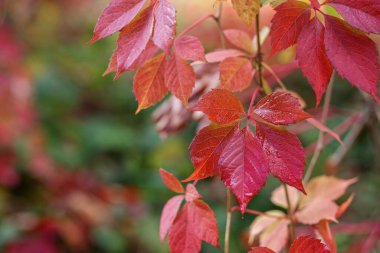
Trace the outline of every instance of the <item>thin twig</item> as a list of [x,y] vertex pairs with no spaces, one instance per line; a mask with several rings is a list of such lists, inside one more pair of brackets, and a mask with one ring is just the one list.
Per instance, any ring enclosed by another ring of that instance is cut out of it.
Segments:
[[[250,209],[246,209],[246,211],[245,212],[253,215],[260,216],[264,216],[277,219],[287,219],[287,217],[273,214],[267,213],[262,212]],[[239,206],[235,206],[231,208],[231,211],[241,211]]]
[[263,65],[265,69],[267,69],[270,73],[275,79],[279,85],[280,85],[283,90],[287,90],[286,86],[285,85],[282,81],[269,65],[268,65],[264,62],[262,62],[262,66]]
[[286,184],[283,184],[284,186],[285,193],[287,205],[288,207],[288,217],[290,221],[290,230],[289,228],[290,235],[290,239],[292,243],[294,241],[296,237],[295,232],[295,223],[293,215],[293,212],[289,195],[288,189]]
[[224,34],[221,25],[221,20],[223,8],[223,4],[224,3],[220,2],[216,13],[213,18],[216,22],[218,29],[218,31],[220,38],[222,48],[225,48],[226,46],[226,44]]
[[257,57],[256,55],[257,62],[259,79],[259,83],[260,87],[263,87],[263,83],[262,66],[262,56],[261,47],[260,30],[260,15],[259,12],[256,16],[256,27],[257,45]]
[[176,37],[180,37],[189,32],[195,28],[203,22],[209,18],[211,18],[215,19],[215,16],[213,14],[209,14],[201,18],[185,29]]
[[229,252],[230,233],[231,228],[232,214],[232,209],[231,211],[232,203],[232,195],[230,191],[230,190],[227,189],[227,211],[225,232],[225,239],[224,252],[227,253]]
[[[323,147],[323,140],[324,132],[320,130],[316,146],[311,160],[305,174],[303,182],[305,185],[309,180],[315,167],[320,155],[321,151]],[[332,95],[334,79],[335,79],[335,73],[333,73],[329,84],[326,93],[323,108],[321,122],[321,123],[325,125],[328,114]]]

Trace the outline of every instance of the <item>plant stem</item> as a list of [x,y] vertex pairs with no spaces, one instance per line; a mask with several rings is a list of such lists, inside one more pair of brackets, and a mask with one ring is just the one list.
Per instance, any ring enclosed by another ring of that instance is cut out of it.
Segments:
[[189,32],[195,28],[203,22],[209,18],[214,18],[215,20],[215,16],[213,14],[209,14],[201,18],[185,29],[176,37],[180,37]]
[[224,34],[221,25],[221,20],[223,8],[223,3],[221,2],[219,2],[218,8],[216,13],[213,17],[217,25],[220,38],[222,48],[225,48],[226,46],[226,44]]
[[[305,174],[303,182],[305,184],[308,182],[311,177],[313,171],[319,158],[321,151],[323,147],[323,140],[324,132],[320,130],[316,146],[311,160]],[[335,72],[333,72],[329,85],[328,85],[326,93],[323,107],[321,123],[325,125],[328,114],[332,95],[334,79],[335,79]]]
[[231,211],[232,203],[232,193],[227,188],[227,213],[226,220],[225,235],[225,239],[224,252],[227,253],[229,252],[230,231],[231,227],[232,215],[232,209]]
[[[250,209],[246,209],[246,211],[245,212],[250,214],[260,216],[264,216],[272,218],[281,219],[286,219],[287,217],[271,214],[258,211]],[[231,208],[231,211],[240,211],[240,207],[236,206],[235,206]]]
[[288,217],[291,223],[290,222],[290,227],[289,231],[290,233],[290,239],[292,243],[296,238],[295,229],[295,223],[293,215],[293,212],[289,195],[288,189],[286,184],[283,184],[286,198],[287,205],[288,207]]
[[263,87],[263,83],[262,66],[262,56],[261,47],[260,30],[260,16],[259,12],[256,16],[256,28],[257,46],[257,57],[256,55],[257,61],[258,71],[259,79],[259,83],[260,87]]

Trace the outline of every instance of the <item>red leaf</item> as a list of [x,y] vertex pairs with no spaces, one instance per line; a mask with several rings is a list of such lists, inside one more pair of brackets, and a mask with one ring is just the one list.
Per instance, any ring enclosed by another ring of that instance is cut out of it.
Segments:
[[269,249],[270,248],[262,247],[252,247],[248,253],[275,253],[275,252]]
[[221,87],[228,90],[233,91],[240,91],[248,87],[253,77],[253,71],[251,62],[248,59],[240,57],[227,58],[223,60],[220,64],[220,75]]
[[258,102],[254,108],[253,112],[259,116],[266,121],[276,125],[287,125],[296,123],[311,117],[311,116],[302,110],[299,100],[290,93],[286,92],[276,92],[265,97]]
[[230,57],[237,57],[246,55],[245,53],[239,50],[231,49],[226,49],[224,50],[217,50],[206,54],[206,58],[207,62],[212,63],[220,62]]
[[89,43],[93,43],[114,33],[120,30],[131,22],[137,14],[144,4],[145,0],[112,0],[109,5],[105,8],[98,21],[95,27],[93,36]]
[[224,30],[224,34],[226,38],[232,45],[249,53],[252,53],[253,51],[253,44],[252,40],[249,35],[245,32],[241,30],[233,29],[227,29],[229,30]]
[[118,46],[116,50],[118,70],[117,76],[130,68],[132,64],[136,61],[146,47],[149,41],[152,31],[153,27],[153,23],[152,6],[146,8],[128,25],[121,31],[117,42]]
[[181,36],[175,40],[175,50],[178,55],[182,58],[186,60],[197,61],[205,61],[204,47],[203,46],[198,38],[193,36]]
[[306,163],[305,160],[305,153],[301,143],[295,135],[287,131],[273,128],[264,124],[256,123],[256,133],[262,144],[264,152],[269,162],[269,168],[272,174],[283,182],[298,189],[299,190],[306,193],[302,184],[302,179]]
[[164,62],[165,64],[165,55],[161,54],[145,63],[141,68],[139,68],[134,77],[134,81],[133,86],[134,93],[139,105],[136,113],[153,105],[157,103],[165,96],[168,91],[164,81],[165,75]]
[[330,253],[326,245],[322,244],[321,241],[311,237],[312,236],[302,236],[298,238],[292,243],[292,244],[290,248],[289,253]]
[[185,192],[183,187],[179,180],[172,174],[161,168],[160,169],[160,175],[162,180],[167,187],[168,188],[173,191],[179,193],[183,193]]
[[172,253],[198,253],[201,249],[201,242],[204,241],[216,247],[220,247],[218,242],[219,238],[218,231],[215,215],[207,204],[200,200],[194,200],[196,201],[186,203],[175,220],[175,221],[169,233],[169,246]]
[[361,1],[353,0],[332,0],[327,3],[334,7],[350,25],[359,29],[367,33],[380,33],[380,2],[377,0],[359,0]]
[[187,184],[186,189],[186,193],[185,198],[187,202],[189,202],[193,201],[202,197],[198,192],[193,184]]
[[192,92],[192,90],[195,85],[195,73],[193,69],[186,61],[180,58],[175,52],[168,61],[165,67],[166,69],[165,76],[165,80],[168,87],[171,92],[186,105],[188,104],[188,99]]
[[188,181],[202,179],[208,177],[213,176],[219,173],[218,164],[220,154],[224,146],[225,141],[228,137],[233,131],[235,127],[231,125],[223,126],[218,126],[210,125],[200,130],[192,142],[189,148],[191,152],[190,156],[193,164],[196,170],[186,179],[184,181]]
[[271,38],[272,50],[271,54],[273,55],[279,51],[283,50],[296,43],[298,36],[303,28],[309,21],[311,12],[308,4],[298,1],[293,0],[289,0],[275,8],[276,12],[272,20],[272,25],[270,34]]
[[201,111],[207,115],[210,120],[218,124],[227,124],[232,122],[237,121],[245,115],[243,106],[237,97],[236,97],[229,91],[221,89],[215,89],[202,96],[197,105],[192,109],[197,111]]
[[247,126],[243,129],[236,128],[235,132],[230,136],[222,153],[219,162],[221,177],[221,179],[229,189],[230,188],[240,204],[241,212],[244,213],[249,202],[260,190],[265,184],[267,176],[269,173],[268,163],[266,159],[259,141],[251,132]]
[[300,67],[304,76],[306,76],[316,95],[316,104],[318,105],[328,85],[332,75],[333,69],[332,65],[327,57],[324,42],[324,35],[325,29],[323,25],[318,18],[313,18],[313,20],[304,28],[299,36],[297,43],[297,58],[299,62]]
[[168,201],[165,205],[162,211],[160,222],[160,239],[162,242],[165,238],[165,237],[173,223],[175,218],[176,217],[181,204],[184,198],[183,194],[178,196],[175,196],[168,200]]
[[176,23],[176,11],[172,4],[165,0],[157,0],[154,9],[153,13],[155,18],[153,38],[152,39],[155,44],[156,45],[167,53],[168,53],[172,45],[175,33]]
[[347,23],[337,18],[330,16],[325,16],[326,30],[325,39],[325,43],[327,54],[333,65],[341,77],[345,78],[360,89],[370,94],[380,103],[377,92],[377,87],[379,79],[379,71],[378,54],[375,43],[363,33],[350,27]]

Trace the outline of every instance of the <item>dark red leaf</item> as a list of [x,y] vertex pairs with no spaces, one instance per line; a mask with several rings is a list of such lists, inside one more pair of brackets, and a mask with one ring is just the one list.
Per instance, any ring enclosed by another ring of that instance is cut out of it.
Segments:
[[377,0],[331,0],[327,3],[334,7],[350,25],[359,29],[367,33],[380,33],[380,2]]
[[252,247],[248,253],[275,253],[275,252],[268,248],[264,247]]
[[171,227],[176,217],[179,210],[181,204],[184,199],[184,195],[178,195],[180,196],[175,196],[168,200],[168,201],[165,205],[162,211],[160,222],[160,240],[162,241],[164,240],[166,235]]
[[379,67],[378,58],[378,54],[375,43],[363,33],[350,27],[347,23],[337,18],[327,15],[325,18],[326,29],[325,34],[325,43],[327,55],[335,68],[341,77],[345,78],[358,88],[370,94],[380,103],[378,96]]
[[161,168],[160,169],[160,174],[161,178],[167,187],[171,190],[178,193],[183,193],[185,192],[183,187],[179,180],[172,174]]
[[220,169],[221,179],[225,184],[233,193],[236,197],[240,205],[241,212],[244,213],[249,202],[260,190],[265,184],[269,171],[268,164],[259,141],[251,132],[247,126],[243,129],[236,128],[234,133],[228,138],[226,145],[220,157],[219,163]]
[[135,17],[144,4],[145,0],[112,0],[109,4],[104,10],[99,19],[95,27],[93,36],[89,43],[93,43],[96,41],[106,37],[120,30],[125,26],[129,24]]
[[325,29],[323,25],[318,18],[313,18],[308,25],[305,26],[305,27],[299,36],[297,43],[297,58],[299,62],[300,67],[304,76],[306,76],[316,95],[316,104],[318,105],[328,85],[332,75],[333,69],[332,65],[327,57],[324,42],[324,35]]
[[223,60],[220,64],[220,75],[221,87],[228,90],[235,92],[236,91],[240,91],[248,87],[251,82],[254,73],[251,62],[248,59],[240,57],[227,58]]
[[195,170],[185,181],[197,180],[216,175],[219,173],[218,164],[220,154],[223,149],[225,142],[229,135],[233,132],[234,126],[232,125],[222,126],[218,126],[210,125],[200,130],[192,142],[189,148],[191,152],[190,156],[193,164],[195,168]]
[[192,67],[184,60],[175,53],[174,53],[168,61],[165,67],[166,68],[165,73],[165,81],[170,91],[179,99],[186,105],[188,104],[188,99],[192,92],[192,90],[195,85],[195,73]]
[[287,131],[273,128],[264,124],[256,123],[256,133],[262,144],[263,149],[269,163],[270,172],[284,183],[294,187],[305,193],[305,191],[302,183],[302,179],[306,163],[305,158],[305,153],[302,145],[297,136]]
[[289,253],[330,253],[330,251],[327,247],[327,246],[322,243],[321,242],[321,241],[311,237],[312,236],[302,236],[298,238],[292,243],[292,244],[290,248]]
[[299,100],[290,93],[288,92],[276,92],[265,97],[258,102],[254,108],[253,112],[259,116],[266,121],[276,125],[287,125],[296,123],[311,117],[311,116],[302,110]]
[[192,109],[194,110],[201,111],[207,115],[210,120],[218,124],[226,124],[237,121],[243,117],[245,113],[242,105],[238,98],[234,96],[232,92],[226,90],[220,89],[215,89],[202,96],[197,105]]
[[203,46],[198,38],[193,36],[181,36],[175,40],[175,50],[178,55],[182,58],[187,60],[196,61],[205,61],[204,47]]
[[276,12],[272,20],[272,25],[270,35],[271,36],[272,54],[274,54],[289,47],[297,42],[298,36],[302,30],[305,25],[309,22],[311,12],[310,11],[310,6],[303,2],[293,0],[289,0],[275,8]]
[[155,44],[156,45],[167,53],[168,53],[172,45],[175,33],[176,23],[176,11],[172,4],[166,0],[157,0],[154,9],[153,13],[155,18],[154,27],[154,31],[152,39]]

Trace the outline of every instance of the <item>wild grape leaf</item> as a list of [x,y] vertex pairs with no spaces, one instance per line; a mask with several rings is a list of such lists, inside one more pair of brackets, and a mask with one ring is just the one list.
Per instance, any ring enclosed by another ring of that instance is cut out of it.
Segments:
[[182,185],[176,177],[172,174],[161,168],[160,170],[160,174],[161,178],[164,183],[168,188],[169,189],[177,193],[183,193],[185,192],[183,187]]
[[232,4],[234,8],[239,16],[247,25],[251,25],[254,22],[255,18],[259,11],[260,7],[260,0],[232,0]]
[[221,50],[217,50],[206,54],[205,59],[206,57],[207,62],[212,63],[220,62],[230,57],[237,57],[246,55],[245,53],[239,50],[233,49],[225,49]]
[[265,184],[269,171],[268,164],[259,141],[251,132],[247,126],[243,129],[236,128],[233,134],[228,139],[219,160],[221,179],[228,188],[230,188],[237,199],[239,203],[242,213],[244,213],[249,202],[260,190]]
[[153,6],[149,6],[142,11],[132,22],[121,30],[119,37],[117,42],[118,46],[116,50],[117,59],[118,71],[117,75],[129,69],[131,66],[141,54],[146,47],[149,41],[153,28],[153,17],[152,13],[153,9]]
[[327,247],[327,246],[323,244],[320,240],[313,238],[310,236],[301,236],[296,239],[292,244],[289,250],[289,253],[330,253],[330,251]]
[[200,252],[202,240],[216,247],[220,247],[218,242],[219,238],[218,231],[215,215],[207,204],[200,200],[196,200],[191,202],[187,202],[182,209],[175,220],[174,223],[169,232],[169,246],[172,253],[196,253]]
[[187,184],[186,188],[186,192],[185,197],[186,201],[189,202],[196,200],[202,197],[198,192],[195,187],[194,184]]
[[186,105],[188,104],[188,99],[192,92],[192,90],[195,85],[195,73],[192,67],[176,53],[174,53],[167,62],[165,66],[166,71],[165,72],[165,81],[170,91],[179,99]]
[[332,64],[342,78],[345,78],[360,89],[370,94],[379,102],[377,87],[379,79],[379,71],[378,54],[375,43],[363,33],[350,27],[346,22],[334,17],[326,15],[325,20],[326,29],[325,34],[325,43],[327,55],[329,58]]
[[255,106],[253,112],[254,113],[259,116],[266,121],[276,125],[287,125],[296,123],[311,117],[311,116],[302,110],[299,100],[289,92],[276,92],[265,97],[258,102]]
[[202,96],[197,105],[192,109],[197,111],[201,111],[207,115],[210,120],[218,124],[226,124],[240,120],[245,114],[243,106],[238,98],[236,97],[229,91],[221,89],[215,89]]
[[256,134],[262,144],[264,152],[269,162],[269,167],[271,174],[272,174],[283,182],[305,193],[302,183],[302,179],[306,163],[305,158],[305,153],[301,143],[298,139],[297,136],[284,130],[278,129],[259,123],[256,123]]
[[316,95],[316,104],[318,105],[328,85],[332,75],[333,68],[326,54],[324,42],[324,37],[325,29],[323,25],[318,18],[313,18],[305,27],[300,34],[297,43],[297,58],[298,62],[303,74],[308,80],[314,91]]
[[139,105],[136,113],[153,105],[159,102],[166,94],[168,90],[165,84],[165,56],[166,55],[162,54],[152,59],[147,62],[140,68],[139,68],[134,77],[133,89],[134,93]]
[[175,40],[175,50],[178,55],[182,58],[186,60],[197,61],[205,61],[205,52],[204,48],[202,44],[198,38],[193,36],[189,36],[185,35],[180,37]]
[[289,0],[275,8],[276,12],[272,20],[272,25],[270,34],[271,38],[272,52],[271,54],[275,54],[279,51],[283,50],[296,43],[299,35],[303,28],[309,21],[311,13],[309,5],[303,2],[293,0]]
[[367,33],[380,33],[380,2],[377,0],[362,0],[358,1],[356,0],[331,0],[327,3],[334,7],[350,25],[359,29]]
[[175,196],[168,200],[168,201],[165,205],[162,211],[160,222],[160,239],[162,242],[165,238],[165,237],[173,223],[175,218],[176,218],[178,212],[181,204],[184,199],[184,195],[177,195],[179,196]]
[[220,75],[221,87],[228,90],[235,92],[236,91],[240,91],[248,87],[253,77],[254,72],[253,71],[251,62],[247,58],[237,57],[227,58],[223,60],[220,64]]
[[153,14],[155,19],[154,26],[154,30],[152,39],[155,44],[156,45],[167,53],[168,53],[172,45],[175,33],[176,23],[176,11],[172,4],[166,0],[157,0],[154,7]]
[[127,25],[133,20],[144,4],[145,0],[112,0],[109,4],[104,10],[99,19],[94,29],[94,34],[92,38],[88,43],[93,43],[114,33],[120,30]]
[[245,51],[249,53],[252,53],[253,51],[253,44],[252,40],[249,35],[245,32],[241,30],[235,29],[227,29],[229,30],[224,30],[224,35],[229,42],[234,46]]
[[275,252],[268,248],[264,247],[252,247],[249,251],[248,253],[275,253]]
[[198,132],[191,144],[189,148],[191,152],[190,155],[193,164],[195,168],[195,170],[185,181],[197,180],[216,175],[219,173],[218,162],[226,140],[236,127],[232,125],[222,126],[208,125],[210,126],[205,127]]

